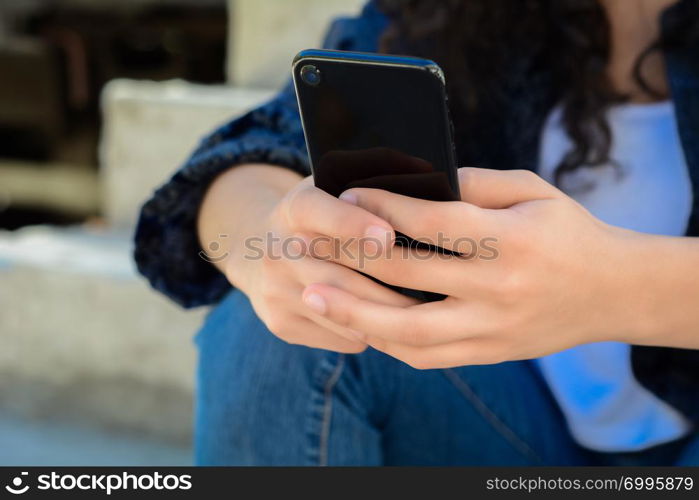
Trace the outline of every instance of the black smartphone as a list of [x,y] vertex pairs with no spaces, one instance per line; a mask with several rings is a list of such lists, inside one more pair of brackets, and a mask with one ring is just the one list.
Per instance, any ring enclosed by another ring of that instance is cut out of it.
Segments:
[[[383,189],[408,196],[435,201],[452,201],[460,199],[452,127],[449,116],[444,74],[435,62],[420,58],[342,51],[306,50],[299,53],[293,61],[292,72],[315,186],[335,196],[352,187],[367,187]],[[403,293],[425,301],[439,300],[445,297],[434,293],[391,287]],[[437,251],[444,250],[417,242],[404,235],[397,235],[396,245],[426,246]]]

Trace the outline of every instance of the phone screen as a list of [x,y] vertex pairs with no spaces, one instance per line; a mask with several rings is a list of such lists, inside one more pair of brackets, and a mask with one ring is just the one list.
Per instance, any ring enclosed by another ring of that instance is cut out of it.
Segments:
[[309,55],[301,54],[294,66],[294,78],[316,186],[335,196],[350,188],[357,187],[381,188],[404,195],[436,201],[447,201],[459,199],[454,156],[443,78],[435,64],[421,59],[355,54],[348,56],[335,52],[326,52],[333,57],[323,57],[324,51],[310,51]]

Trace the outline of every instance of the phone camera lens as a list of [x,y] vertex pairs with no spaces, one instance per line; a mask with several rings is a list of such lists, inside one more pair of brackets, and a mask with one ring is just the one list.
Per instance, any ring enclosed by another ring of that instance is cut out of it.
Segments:
[[317,86],[320,82],[321,78],[319,69],[312,65],[306,65],[301,68],[300,73],[301,79],[307,84],[313,86]]

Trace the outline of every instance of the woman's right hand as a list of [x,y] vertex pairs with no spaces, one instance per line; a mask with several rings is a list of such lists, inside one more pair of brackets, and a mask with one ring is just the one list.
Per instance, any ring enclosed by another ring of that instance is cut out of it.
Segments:
[[393,243],[393,230],[387,222],[363,209],[340,200],[314,187],[310,177],[298,183],[263,215],[258,212],[250,215],[256,219],[244,237],[238,236],[231,246],[231,257],[220,267],[229,280],[248,296],[258,316],[273,333],[286,342],[341,352],[356,353],[366,349],[366,344],[358,340],[351,330],[337,326],[311,311],[302,301],[302,293],[305,287],[316,282],[332,283],[361,298],[396,306],[408,306],[415,300],[399,294],[344,266],[331,262],[326,258],[313,252],[314,242],[323,242],[318,248],[332,248],[336,251],[364,252],[364,259],[381,253]]

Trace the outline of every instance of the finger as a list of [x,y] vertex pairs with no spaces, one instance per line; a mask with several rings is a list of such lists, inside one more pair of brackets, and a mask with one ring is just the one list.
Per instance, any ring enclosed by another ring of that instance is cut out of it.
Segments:
[[438,202],[409,197],[382,190],[359,188],[346,191],[341,195],[340,199],[354,204],[376,215],[387,222],[397,231],[430,244],[458,252],[467,242],[478,241],[498,233],[501,223],[501,217],[498,211],[486,210],[471,204],[459,201],[451,202]]
[[507,171],[467,167],[458,169],[458,174],[462,201],[487,209],[499,209],[508,208],[516,204],[537,199],[547,199],[560,196],[561,192],[556,188],[531,171],[525,170],[511,170]]
[[387,354],[417,369],[444,369],[462,366],[495,364],[510,360],[506,357],[506,350],[502,348],[501,342],[495,340],[476,338],[434,346],[418,347],[395,343],[369,337],[366,342],[371,347]]
[[[303,302],[314,312],[341,326],[358,332],[359,339],[363,341],[364,337],[376,337],[398,343],[417,346],[443,344],[472,336],[468,329],[451,308],[451,303],[449,297],[443,301],[402,307],[384,305],[361,299],[341,289],[317,283],[306,288],[303,293]],[[435,328],[435,325],[450,325],[443,328]]]
[[307,257],[299,260],[293,268],[294,278],[305,287],[314,283],[324,283],[345,290],[359,298],[381,304],[405,307],[418,304],[417,300],[398,293],[383,285],[349,268],[328,260],[318,260],[311,257]]
[[[327,330],[326,335],[331,333],[351,342],[364,342],[358,338],[357,333],[334,323],[327,319],[315,313],[304,304],[301,299],[304,287],[297,283],[289,283],[285,286],[276,288],[267,292],[267,298],[268,302],[286,305],[285,309],[294,312],[294,317],[301,318],[305,318],[317,325]],[[289,329],[288,320],[288,315],[276,315],[273,313],[261,314],[256,310],[259,315],[265,317],[268,328],[283,338]]]
[[349,239],[365,238],[375,242],[379,249],[385,249],[391,246],[394,238],[393,229],[386,221],[362,208],[342,201],[313,186],[306,186],[297,189],[283,205],[289,225],[294,232],[307,232],[328,235],[343,241]]
[[[465,293],[472,297],[487,288],[494,276],[481,267],[470,268],[464,273],[464,266],[467,258],[420,249],[400,246],[394,246],[381,255],[371,254],[365,251],[361,245],[344,246],[323,238],[309,240],[308,249],[315,258],[336,263],[369,275],[385,283],[401,287],[434,292],[452,296],[460,296]],[[353,292],[350,288],[324,280],[309,280],[305,283],[321,282]],[[375,300],[369,296],[362,296],[355,293],[360,299]],[[473,248],[466,250],[473,255]],[[406,306],[411,304],[393,304]]]
[[337,335],[322,326],[307,318],[299,317],[293,320],[293,324],[287,327],[287,332],[282,339],[287,343],[345,353],[358,353],[364,351],[368,345],[356,339],[350,340]]
[[293,268],[293,277],[303,286],[290,286],[285,288],[284,298],[276,295],[275,299],[298,302],[300,311],[304,311],[308,318],[322,327],[326,328],[346,339],[352,341],[358,341],[356,332],[338,325],[308,309],[301,301],[302,292],[304,287],[315,282],[322,282],[331,284],[352,293],[361,298],[383,304],[400,306],[402,307],[417,304],[417,300],[395,292],[356,272],[335,263],[319,261],[309,257],[299,260]]
[[366,343],[358,333],[352,330],[340,326],[323,317],[311,312],[305,317],[318,326],[354,344],[358,343],[364,345],[366,348]]

